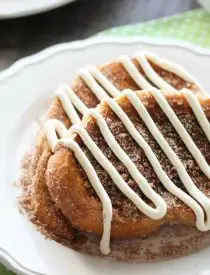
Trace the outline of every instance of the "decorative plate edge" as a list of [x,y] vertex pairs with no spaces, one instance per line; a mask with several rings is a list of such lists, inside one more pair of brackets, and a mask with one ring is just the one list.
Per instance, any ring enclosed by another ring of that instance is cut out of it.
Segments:
[[114,43],[121,44],[129,44],[138,43],[155,45],[162,46],[176,47],[191,51],[196,54],[210,56],[210,49],[206,49],[199,46],[194,45],[194,44],[177,40],[165,39],[160,39],[148,37],[133,37],[129,38],[109,36],[102,37],[99,35],[88,39],[75,41],[76,42],[70,42],[58,44],[49,47],[39,52],[20,59],[14,63],[9,67],[0,73],[0,82],[4,80],[4,81],[9,77],[13,76],[26,67],[42,61],[50,57],[55,54],[65,51],[83,49],[94,45],[101,44],[110,44]]
[[0,248],[0,262],[10,271],[11,271],[20,275],[46,275],[48,274],[41,273],[37,273],[37,272],[32,270],[25,267],[12,256],[5,250],[1,247]]

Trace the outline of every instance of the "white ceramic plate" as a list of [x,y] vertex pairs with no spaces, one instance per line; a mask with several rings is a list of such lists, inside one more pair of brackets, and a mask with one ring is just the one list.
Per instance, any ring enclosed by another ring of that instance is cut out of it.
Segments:
[[69,83],[73,78],[77,70],[87,64],[99,64],[113,59],[122,54],[132,54],[138,50],[148,50],[181,64],[197,77],[203,87],[207,90],[210,82],[209,74],[210,68],[210,52],[195,48],[190,45],[171,45],[167,42],[140,40],[136,38],[129,39],[105,38],[97,38],[54,46],[35,55],[19,61],[7,70],[0,74],[0,110],[1,124],[0,147],[0,215],[1,219],[0,234],[0,260],[19,274],[27,274],[68,275],[72,274],[83,275],[98,275],[99,270],[101,275],[121,275],[130,274],[134,275],[141,274],[155,275],[160,274],[165,275],[186,274],[195,275],[210,274],[210,248],[182,258],[163,262],[133,264],[117,262],[111,262],[82,255],[62,246],[54,241],[46,240],[18,211],[16,204],[16,197],[19,191],[12,183],[16,172],[16,156],[19,143],[25,130],[48,106],[49,97],[56,86],[62,83]]
[[34,14],[43,12],[49,10],[53,9],[71,2],[76,1],[74,0],[0,0],[0,17],[1,19],[8,18],[13,18],[31,15]]

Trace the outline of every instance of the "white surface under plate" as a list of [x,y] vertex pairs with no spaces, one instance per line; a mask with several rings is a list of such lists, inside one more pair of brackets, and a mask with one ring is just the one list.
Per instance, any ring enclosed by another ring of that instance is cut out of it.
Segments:
[[34,14],[39,13],[59,7],[71,2],[76,1],[74,0],[0,0],[0,18],[4,19],[5,18],[13,18],[31,15]]
[[99,64],[114,59],[123,53],[131,55],[138,50],[145,50],[154,52],[162,56],[185,66],[200,82],[203,87],[207,90],[210,80],[209,74],[210,68],[210,54],[189,45],[182,46],[176,45],[170,45],[166,42],[150,41],[142,39],[97,38],[54,46],[35,55],[19,61],[7,70],[0,74],[0,110],[1,124],[0,147],[0,214],[1,218],[0,235],[0,260],[19,274],[27,274],[68,275],[72,274],[83,275],[98,275],[100,270],[100,275],[123,275],[130,274],[134,275],[141,274],[155,275],[159,274],[164,275],[205,275],[210,274],[210,248],[185,257],[173,260],[153,263],[132,263],[112,262],[82,255],[55,242],[44,238],[18,211],[16,204],[16,198],[19,189],[12,184],[16,170],[15,156],[24,131],[42,112],[46,110],[49,103],[49,97],[57,85],[72,81],[76,71],[87,64]]

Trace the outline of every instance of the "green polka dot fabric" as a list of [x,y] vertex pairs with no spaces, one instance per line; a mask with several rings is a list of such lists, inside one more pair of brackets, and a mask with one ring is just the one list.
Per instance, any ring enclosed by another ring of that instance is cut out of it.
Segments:
[[137,36],[145,36],[145,37],[174,39],[182,41],[189,42],[202,47],[206,48],[210,47],[210,14],[206,12],[201,9],[197,9],[189,12],[184,13],[170,17],[160,19],[137,24],[133,25],[128,25],[116,28],[110,29],[100,34],[101,35],[126,37]]
[[[181,41],[190,42],[196,45],[206,48],[210,47],[210,14],[200,9],[169,17],[137,24],[133,25],[128,25],[116,28],[109,29],[104,32],[99,34],[99,36],[116,36],[123,37],[142,36],[151,37],[172,39],[176,39]],[[14,275],[14,273],[9,271],[4,267],[0,263],[0,275]]]
[[14,275],[16,274],[12,272],[7,269],[2,265],[0,263],[0,274],[3,275]]

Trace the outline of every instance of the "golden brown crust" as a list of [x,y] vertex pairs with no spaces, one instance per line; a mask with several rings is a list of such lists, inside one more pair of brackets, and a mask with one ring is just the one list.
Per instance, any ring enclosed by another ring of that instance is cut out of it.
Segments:
[[[87,179],[83,174],[79,165],[72,152],[66,148],[63,147],[50,158],[48,165],[46,176],[46,182],[52,198],[56,205],[71,222],[74,227],[82,231],[95,233],[101,235],[103,231],[102,209],[101,204],[98,198],[88,191],[87,186]],[[186,205],[172,196],[168,202],[167,200],[168,208],[167,214],[162,220],[153,220],[140,213],[136,217],[123,215],[122,210],[118,211],[118,207],[114,208],[111,237],[116,238],[144,237],[149,236],[163,225],[173,223],[191,226],[195,226],[195,219],[193,211]],[[189,106],[181,93],[164,93],[169,103],[178,115],[188,119],[188,126],[194,128],[192,133],[197,132],[196,140],[200,142],[199,146],[201,151],[205,148],[203,153],[207,160],[210,161],[209,147],[202,131],[198,128],[191,110]],[[169,125],[165,118],[152,95],[148,92],[141,91],[137,93],[147,108],[149,109],[150,113],[161,114],[156,122],[160,121],[163,128]],[[107,147],[99,141],[99,131],[97,132],[95,119],[91,117],[87,117],[83,121],[83,125],[91,136],[97,137],[96,139],[102,151],[106,152]],[[129,101],[126,96],[120,96],[117,100],[118,103],[133,121],[137,116],[136,112]],[[116,119],[109,107],[105,103],[101,103],[97,107],[105,118],[109,118],[109,127],[116,121]],[[199,182],[200,178],[195,175],[193,179],[206,194],[210,196],[209,180],[202,174],[202,178],[205,182]],[[210,118],[210,100],[200,96],[199,100],[208,118]],[[192,161],[192,157],[186,153],[187,149],[183,146],[182,151],[182,155],[178,156],[186,163]],[[169,136],[171,144],[176,142],[177,136],[173,136],[168,131],[166,138]],[[161,194],[166,200],[170,194],[164,189],[160,189]],[[96,172],[101,173],[103,169],[97,166]],[[106,184],[102,181],[105,188],[111,192]],[[148,167],[148,164],[143,161],[142,166]],[[76,140],[82,145],[81,141],[77,135]],[[170,166],[167,173],[172,173]],[[135,150],[143,156],[143,152]],[[193,171],[197,169],[194,164]],[[119,126],[115,123],[115,129]],[[161,185],[161,183],[156,181],[155,183]],[[124,203],[125,199],[124,197],[121,203]],[[193,172],[189,168],[189,173]],[[118,197],[113,196],[113,200]],[[118,136],[122,133],[118,132]],[[192,119],[192,124],[189,120]],[[186,157],[190,158],[184,160]]]
[[[31,182],[28,186],[27,191],[23,195],[23,208],[33,217],[33,221],[37,224],[42,225],[47,232],[55,234],[53,236],[69,239],[73,237],[71,228],[65,218],[61,214],[52,201],[45,183],[45,165],[52,154],[42,129],[38,135],[36,149],[33,155],[30,167],[30,172]],[[139,89],[139,88],[130,77],[119,62],[114,62],[98,67],[101,71],[118,89],[122,90],[128,88],[135,90]],[[72,87],[75,92],[83,101],[88,107],[94,107],[98,104],[98,100],[82,80],[78,76],[73,83]],[[152,64],[154,68],[165,80],[178,89],[186,87],[196,92],[200,91],[195,84],[184,81],[180,78],[171,73],[157,67],[156,65]],[[47,118],[55,118],[61,120],[68,128],[71,124],[59,100],[55,99],[50,108]],[[134,62],[138,69],[142,70],[135,60]],[[57,226],[58,223],[61,226]]]

